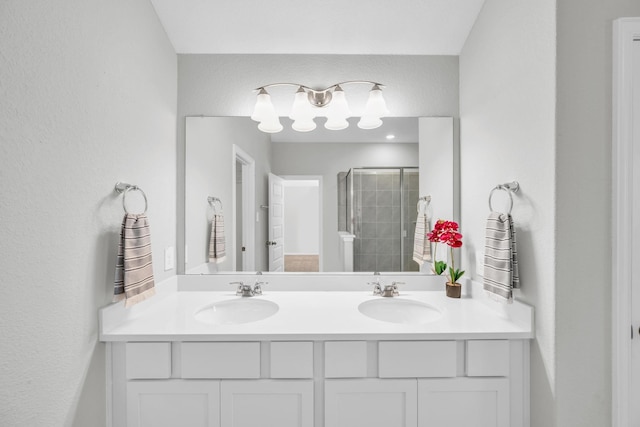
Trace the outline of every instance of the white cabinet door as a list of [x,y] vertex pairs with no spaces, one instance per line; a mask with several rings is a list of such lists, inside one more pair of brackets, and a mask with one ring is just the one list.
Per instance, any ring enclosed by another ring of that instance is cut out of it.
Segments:
[[415,379],[403,379],[399,380],[385,379],[361,379],[357,380],[325,380],[325,427],[417,427],[417,383]]
[[456,378],[452,379],[432,379],[418,380],[418,427],[459,427],[463,426],[484,427],[509,427],[509,407],[508,378]]
[[178,426],[201,427],[220,427],[220,419],[219,405],[220,399],[220,381],[211,381],[155,380],[153,381],[131,381],[127,383],[127,427],[174,427]]
[[221,427],[313,427],[313,380],[240,380],[230,381],[222,381],[221,388]]

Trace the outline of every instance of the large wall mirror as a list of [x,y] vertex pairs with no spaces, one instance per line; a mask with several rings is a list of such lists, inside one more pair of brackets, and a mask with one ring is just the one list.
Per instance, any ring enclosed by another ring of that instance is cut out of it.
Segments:
[[184,273],[189,274],[208,274],[239,271],[304,272],[400,272],[429,274],[429,265],[419,266],[412,258],[417,210],[421,197],[428,196],[432,199],[427,211],[432,218],[454,218],[456,195],[454,169],[454,120],[449,117],[433,118],[387,117],[379,129],[362,131],[353,123],[343,132],[320,129],[306,133],[294,132],[285,122],[285,131],[275,134],[262,133],[248,117],[186,117],[185,189],[185,258]]

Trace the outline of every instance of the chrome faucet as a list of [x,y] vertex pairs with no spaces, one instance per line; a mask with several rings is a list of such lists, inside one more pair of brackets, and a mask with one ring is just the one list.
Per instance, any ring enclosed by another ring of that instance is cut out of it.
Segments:
[[380,282],[380,273],[375,271],[374,275],[376,279],[372,282],[367,283],[374,286],[373,291],[373,295],[379,295],[383,297],[390,297],[399,296],[398,284],[399,285],[405,282],[398,282],[394,281],[389,285],[382,285]]
[[[246,284],[242,281],[231,282],[230,285],[237,285],[236,296],[249,297],[255,296],[262,295],[262,286],[268,284],[268,282],[260,281],[257,278],[254,285]],[[256,274],[260,276],[263,274],[259,270]]]
[[246,284],[240,280],[236,282],[231,282],[230,285],[237,285],[236,296],[249,297],[257,296],[258,295],[262,295],[262,285],[266,284],[266,282],[256,281],[254,285]]

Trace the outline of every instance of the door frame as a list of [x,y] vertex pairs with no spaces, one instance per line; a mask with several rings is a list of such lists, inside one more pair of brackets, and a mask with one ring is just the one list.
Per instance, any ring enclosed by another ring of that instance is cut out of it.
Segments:
[[[623,427],[629,425],[631,402],[631,341],[632,321],[631,298],[632,237],[630,232],[632,223],[631,211],[633,194],[632,181],[632,156],[633,130],[632,108],[633,104],[632,78],[633,72],[633,42],[640,39],[640,18],[620,18],[613,22],[613,80],[612,173],[612,305],[612,427]],[[640,339],[636,333],[635,339]]]
[[[246,250],[243,253],[243,271],[253,271],[255,268],[255,250],[256,252],[255,231],[255,160],[247,153],[237,145],[233,143],[232,152],[232,201],[233,211],[232,215],[234,223],[237,215],[236,206],[236,162],[240,162],[242,165],[242,231],[244,237]],[[235,226],[231,229],[233,242],[232,264],[234,269],[236,265],[236,247],[235,249],[237,235]],[[254,236],[250,242],[248,236]]]
[[323,209],[323,175],[282,175],[282,177],[288,181],[294,181],[298,180],[303,181],[318,181],[318,192],[319,222],[318,226],[319,238],[318,242],[319,244],[319,272],[324,272],[323,263],[324,244],[323,237],[323,224],[324,220]]

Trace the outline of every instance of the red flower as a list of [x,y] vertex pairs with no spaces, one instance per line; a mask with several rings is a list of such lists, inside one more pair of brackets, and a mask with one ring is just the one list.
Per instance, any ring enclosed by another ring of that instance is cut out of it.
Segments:
[[438,220],[435,224],[433,230],[427,234],[427,237],[430,242],[439,243],[444,243],[452,247],[458,248],[462,246],[462,242],[461,240],[463,236],[458,232],[459,226],[455,221],[450,221]]

